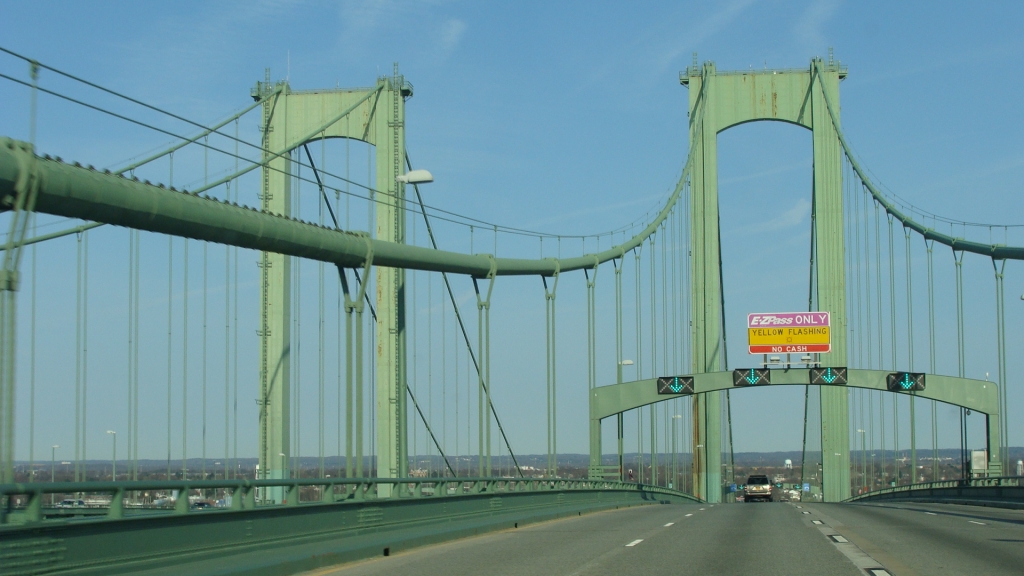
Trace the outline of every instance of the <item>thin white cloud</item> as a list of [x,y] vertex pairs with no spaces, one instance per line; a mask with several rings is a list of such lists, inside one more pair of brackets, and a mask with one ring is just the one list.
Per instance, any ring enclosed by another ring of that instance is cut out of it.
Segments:
[[827,42],[822,29],[827,22],[833,17],[840,4],[840,0],[816,0],[808,6],[794,26],[794,35],[802,40],[805,45],[814,49],[821,49]]
[[[659,74],[677,62],[678,58],[709,38],[713,37],[734,21],[742,13],[753,4],[756,0],[736,0],[726,3],[721,9],[691,27],[689,33],[682,35],[673,34],[672,47],[662,50],[658,60],[658,65],[656,70]],[[686,38],[685,44],[679,42],[679,38]]]
[[769,232],[774,232],[790,228],[801,224],[807,221],[810,213],[811,205],[810,201],[805,198],[799,198],[794,206],[773,218],[763,221],[756,225],[743,228],[747,233],[751,234]]
[[457,47],[461,39],[466,28],[466,24],[462,20],[452,19],[446,22],[441,26],[439,42],[442,54],[446,56],[452,53]]

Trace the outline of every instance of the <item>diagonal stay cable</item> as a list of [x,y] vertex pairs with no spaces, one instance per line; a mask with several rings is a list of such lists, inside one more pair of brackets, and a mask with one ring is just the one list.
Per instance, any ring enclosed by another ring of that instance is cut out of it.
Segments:
[[[411,388],[405,385],[406,390],[427,430],[435,446],[445,462],[446,466],[453,477],[457,477],[446,456],[419,405]],[[303,148],[306,153],[314,174],[323,200],[328,209],[331,218],[334,224],[336,229],[340,229],[337,218],[331,206],[313,159],[307,145],[303,143]],[[373,304],[371,302],[368,294],[364,292],[364,297],[372,317],[376,323],[377,318]],[[339,275],[344,275],[344,270],[340,265],[336,265]],[[361,282],[358,272],[354,270],[357,282]]]
[[[490,383],[485,381],[482,377],[478,362],[469,339],[468,334],[446,272],[441,273],[450,299],[469,354],[480,381],[483,385],[485,393],[489,393]],[[492,402],[487,402],[497,424],[499,431],[520,476],[525,477],[514,453]],[[438,248],[417,184],[413,185],[432,247],[436,250]],[[411,170],[411,162],[406,152],[406,166]]]

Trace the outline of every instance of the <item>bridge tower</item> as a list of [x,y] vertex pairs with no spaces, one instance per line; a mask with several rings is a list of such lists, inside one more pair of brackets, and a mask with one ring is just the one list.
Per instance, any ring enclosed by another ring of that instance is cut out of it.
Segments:
[[[373,204],[375,230],[366,232],[377,239],[405,243],[404,185],[395,180],[405,169],[404,101],[413,91],[395,67],[394,77],[381,77],[372,88],[295,91],[286,82],[258,82],[252,92],[253,98],[268,98],[263,106],[263,160],[261,209],[266,212],[290,216],[296,169],[304,143],[329,138],[350,138],[375,146],[375,181],[369,197],[386,195],[388,200]],[[261,300],[259,372],[259,465],[261,478],[273,479],[290,477],[288,466],[290,455],[291,257],[263,251],[259,263],[261,270]],[[378,477],[407,477],[405,393],[406,376],[405,269],[377,267],[375,279],[376,343],[376,456]],[[361,461],[363,431],[355,430],[356,453]],[[279,503],[285,496],[280,489],[264,497]],[[369,282],[368,273],[360,279]]]
[[[821,356],[822,366],[847,366],[843,209],[842,190],[842,147],[826,106],[825,94],[838,107],[839,83],[846,75],[846,70],[830,58],[827,63],[815,58],[807,69],[765,70],[719,72],[712,61],[699,66],[695,63],[680,76],[680,83],[689,88],[689,137],[694,156],[691,175],[692,325],[693,372],[701,373],[725,370],[723,353],[721,264],[717,176],[717,135],[724,130],[751,121],[780,121],[799,125],[813,131],[813,199],[817,309],[832,312],[832,352]],[[840,501],[850,496],[849,467],[848,393],[844,387],[821,387],[821,406],[823,465],[823,496],[826,501]],[[711,502],[721,501],[721,391],[694,397],[694,485],[699,496]]]

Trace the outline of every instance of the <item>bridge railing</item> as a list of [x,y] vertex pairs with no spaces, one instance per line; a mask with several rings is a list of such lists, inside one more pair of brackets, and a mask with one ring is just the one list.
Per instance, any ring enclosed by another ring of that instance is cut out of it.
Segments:
[[[42,522],[53,516],[62,517],[79,514],[122,520],[126,514],[161,513],[177,515],[214,513],[219,510],[242,510],[260,508],[389,500],[407,500],[465,496],[489,496],[520,493],[562,491],[633,491],[699,500],[687,494],[661,487],[607,480],[548,478],[338,478],[251,480],[247,479],[217,480],[21,483],[0,485],[0,524],[18,524]],[[197,507],[193,501],[201,502],[222,496],[223,506]],[[57,506],[58,499],[72,499],[71,511]]]
[[[910,497],[917,495],[934,499],[964,499],[966,490],[992,488],[1024,488],[1024,477],[1010,476],[999,476],[997,477],[980,477],[965,479],[957,479],[910,484],[880,489],[862,494],[850,498],[845,501],[850,502],[890,497],[895,498],[902,496]],[[1024,494],[1012,496],[1018,500]],[[991,499],[988,495],[983,499]]]

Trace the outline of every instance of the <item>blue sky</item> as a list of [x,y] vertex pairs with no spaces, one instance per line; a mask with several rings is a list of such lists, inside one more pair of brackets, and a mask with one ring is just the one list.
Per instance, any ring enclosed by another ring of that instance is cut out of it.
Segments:
[[[877,183],[913,205],[946,217],[1000,225],[1021,223],[1024,143],[1021,139],[1024,42],[1018,31],[1024,10],[1018,3],[759,2],[523,3],[263,1],[237,2],[0,2],[0,45],[200,122],[214,122],[250,103],[249,90],[266,69],[298,89],[371,85],[397,62],[416,92],[407,105],[409,154],[417,165],[432,170],[437,182],[424,189],[428,203],[488,221],[563,235],[593,234],[644,219],[674,185],[687,153],[686,90],[677,76],[694,58],[715,61],[719,70],[806,67],[811,57],[833,53],[850,71],[841,88],[843,130]],[[786,124],[751,124],[719,135],[719,166],[727,311],[731,365],[746,363],[741,336],[746,312],[803,308],[806,302],[811,153],[810,133]],[[543,298],[538,279],[500,281],[495,288],[495,397],[517,453],[543,452]],[[111,168],[169,141],[167,137],[124,126],[44,97],[39,101],[39,151]],[[560,451],[586,450],[583,279],[568,275],[560,288]],[[737,393],[733,411],[737,451],[799,449],[802,391],[795,389]],[[91,236],[91,329],[97,341],[121,338],[124,276],[123,230]],[[55,287],[74,283],[75,240],[40,248],[40,338],[68,354],[74,322],[74,301]],[[992,264],[977,258],[968,262],[969,376],[996,373]],[[89,454],[107,453],[103,430],[117,425],[123,345],[90,347],[96,429],[89,431]],[[143,246],[153,261],[142,291],[152,303],[153,341],[141,343],[154,372],[166,369],[166,342],[154,335],[166,327],[166,239]],[[1006,280],[1010,371],[1019,370],[1024,283],[1019,265],[1009,263]],[[27,91],[0,81],[0,135],[27,138]],[[60,359],[39,370],[46,403],[65,404],[74,363]],[[72,445],[69,415],[39,416],[35,446]],[[952,350],[948,293],[938,305],[940,358],[947,362]],[[536,242],[500,237],[498,254],[534,256],[541,250]],[[469,251],[467,231],[439,226],[443,248]],[[143,439],[143,454],[163,458],[162,422]],[[196,157],[174,174],[179,182],[202,181]],[[250,413],[240,425],[240,453],[253,454]],[[610,314],[602,317],[601,358],[612,358]],[[455,282],[465,313],[474,317],[470,283]],[[5,55],[0,71],[25,79],[26,65]],[[944,250],[939,257],[944,290],[951,290],[951,256]],[[1024,408],[1024,390],[1011,381],[1010,408]],[[435,284],[431,301],[416,302],[422,323],[441,293]],[[303,429],[303,453],[316,453],[315,432]],[[1024,445],[1024,425],[1011,421],[1011,444]],[[611,272],[599,286],[599,299],[611,305]],[[255,280],[252,257],[243,256],[242,282]],[[614,380],[614,362],[599,365],[599,383]],[[81,90],[43,72],[43,86]],[[222,446],[222,419],[215,422],[211,446]],[[23,390],[19,390],[19,431],[26,426]],[[923,251],[916,247],[915,274],[923,279]],[[255,135],[256,116],[249,116],[241,131]],[[222,296],[211,296],[210,309],[223,314]],[[243,388],[244,409],[251,413],[253,391]],[[1024,235],[1009,230],[1005,240],[1024,245]],[[173,299],[183,297],[179,264]],[[305,375],[317,372],[314,357],[302,366]],[[26,434],[19,433],[19,457],[27,453]],[[950,428],[941,441],[951,447],[957,434]],[[978,240],[989,240],[988,228],[970,232]],[[24,377],[28,365],[23,344],[19,372]],[[478,232],[475,241],[490,246],[494,238]],[[160,377],[154,376],[154,395],[164,394]],[[197,454],[196,435],[190,433],[189,455]],[[193,313],[202,293],[192,284]],[[564,253],[579,252],[580,244],[564,243]],[[447,413],[435,397],[435,419]],[[995,227],[992,241],[1002,241],[1004,230]],[[303,268],[315,282],[316,264]],[[211,362],[224,362],[210,345]],[[82,90],[97,102],[113,101]],[[213,274],[223,280],[223,260]],[[154,420],[163,408],[154,398]],[[246,300],[241,315],[255,310]],[[223,414],[223,400],[210,411]]]

